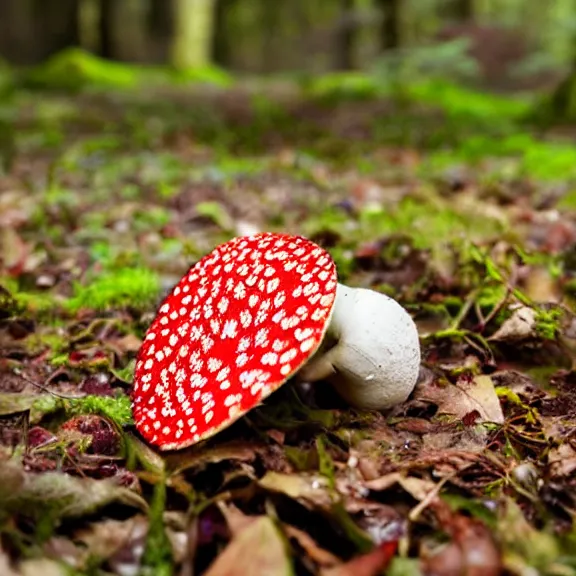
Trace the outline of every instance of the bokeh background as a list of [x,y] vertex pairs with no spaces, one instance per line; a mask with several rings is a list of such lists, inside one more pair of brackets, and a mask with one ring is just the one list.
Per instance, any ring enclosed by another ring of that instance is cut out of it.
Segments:
[[215,65],[240,74],[302,73],[317,74],[339,70],[373,70],[388,73],[401,64],[415,66],[423,75],[440,71],[476,82],[485,87],[510,90],[546,85],[568,71],[574,59],[575,9],[573,0],[552,0],[545,2],[528,2],[520,0],[320,0],[313,2],[301,0],[68,0],[3,0],[0,4],[0,53],[8,62],[20,65],[35,65],[65,49],[79,47],[99,56],[119,61],[149,64],[171,64],[179,68],[201,67]]

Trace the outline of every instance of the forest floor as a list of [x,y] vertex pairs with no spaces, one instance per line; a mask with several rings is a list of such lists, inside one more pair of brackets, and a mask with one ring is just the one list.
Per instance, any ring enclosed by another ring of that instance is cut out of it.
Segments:
[[[416,90],[396,101],[325,94],[299,98],[279,87],[274,90],[212,90],[191,94],[183,90],[117,91],[73,95],[17,91],[0,107],[0,154],[5,170],[0,179],[0,545],[0,574],[180,574],[369,576],[384,573],[398,575],[509,574],[576,575],[576,373],[572,370],[576,351],[576,149],[564,142],[567,130],[538,134],[521,123],[524,102],[439,90],[440,100]],[[324,387],[298,391],[288,384],[231,427],[199,446],[160,457],[138,437],[131,419],[129,396],[135,356],[159,302],[190,266],[221,241],[263,229],[304,234],[330,250],[343,282],[389,292],[409,310],[420,328],[423,363],[420,381],[410,401],[387,414],[350,410]]]

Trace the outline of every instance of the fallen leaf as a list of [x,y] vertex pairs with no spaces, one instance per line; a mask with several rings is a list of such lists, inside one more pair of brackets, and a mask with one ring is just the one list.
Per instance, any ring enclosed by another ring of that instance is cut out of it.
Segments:
[[62,563],[55,560],[43,559],[37,558],[39,559],[30,559],[19,564],[19,576],[38,576],[40,573],[43,576],[68,576],[70,572]]
[[311,559],[321,567],[331,567],[341,563],[340,559],[326,550],[318,546],[315,540],[307,533],[291,525],[285,524],[284,523],[283,528],[288,537],[295,539]]
[[286,551],[283,539],[273,521],[266,516],[262,516],[248,525],[233,538],[224,550],[203,575],[207,576],[292,576],[294,572]]
[[497,331],[487,339],[490,341],[507,342],[514,342],[523,340],[531,337],[535,335],[536,321],[536,313],[534,309],[526,306],[520,306],[515,309],[510,317],[504,321]]
[[138,352],[141,346],[142,342],[140,338],[133,334],[129,333],[121,338],[111,341],[110,344],[112,345],[122,353],[129,352]]
[[47,394],[43,395],[35,394],[30,394],[30,395],[18,393],[2,393],[0,396],[0,416],[10,415],[23,412],[31,409],[34,404],[40,401],[44,398],[51,398],[51,396]]
[[572,477],[576,469],[576,451],[569,443],[563,443],[558,446],[550,449],[548,453],[548,459],[550,475],[553,476],[557,476]]
[[224,517],[230,530],[230,532],[233,536],[237,534],[250,524],[260,517],[246,515],[233,504],[220,501],[218,501],[217,506]]
[[0,573],[4,576],[18,576],[17,572],[12,569],[10,561],[7,555],[0,546]]
[[500,403],[491,377],[487,375],[478,375],[473,378],[460,377],[456,385],[450,384],[441,386],[433,382],[418,389],[415,396],[419,399],[434,403],[438,406],[438,415],[446,415],[462,420],[471,413],[478,412],[471,424],[486,422],[504,423],[504,417]]
[[376,576],[380,574],[387,568],[396,552],[398,545],[398,541],[389,541],[381,544],[370,552],[360,555],[345,563],[339,566],[322,570],[320,571],[321,576]]
[[166,469],[172,474],[177,474],[185,470],[192,468],[201,467],[211,463],[218,463],[227,460],[237,460],[247,462],[253,461],[256,457],[257,449],[262,446],[254,442],[233,441],[228,443],[214,446],[207,446],[200,450],[196,447],[169,454],[165,457]]
[[380,477],[366,481],[364,482],[364,486],[371,490],[378,491],[383,491],[388,489],[398,483],[402,477],[401,473],[397,472],[393,472]]
[[549,532],[537,530],[528,523],[520,507],[509,497],[501,508],[494,536],[498,541],[502,551],[503,566],[510,574],[565,574],[573,576],[573,571],[567,572],[565,564],[558,560],[562,555],[558,540]]
[[114,502],[146,511],[148,505],[137,493],[107,480],[96,480],[88,478],[80,478],[57,472],[45,472],[40,474],[28,473],[13,462],[5,462],[0,468],[0,506],[12,512],[22,513],[31,517],[36,517],[46,514],[52,514],[56,518],[77,517],[93,513],[99,509]]
[[431,507],[437,515],[438,520],[442,527],[451,537],[451,542],[433,549],[424,549],[422,555],[423,571],[427,574],[440,574],[448,576],[464,574],[468,576],[498,576],[501,572],[501,557],[491,529],[479,520],[453,512],[445,502],[438,500]]
[[83,544],[92,557],[96,557],[103,561],[107,560],[127,548],[143,547],[144,542],[148,529],[148,519],[141,514],[124,520],[106,519],[91,525],[75,533],[74,540]]
[[282,493],[308,506],[312,504],[326,509],[330,508],[333,501],[328,489],[328,482],[323,476],[317,475],[308,475],[302,474],[298,475],[286,474],[270,471],[260,479],[258,483],[261,487],[270,491]]

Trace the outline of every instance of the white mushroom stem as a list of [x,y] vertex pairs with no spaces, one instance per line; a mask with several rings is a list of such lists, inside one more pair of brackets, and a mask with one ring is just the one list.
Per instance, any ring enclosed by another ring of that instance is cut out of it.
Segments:
[[[298,379],[310,382],[324,379],[332,383],[338,392],[349,404],[362,409],[384,409],[405,401],[413,390],[417,381],[420,367],[420,348],[417,327],[405,309],[393,299],[383,294],[368,289],[351,288],[338,283],[336,298],[330,323],[323,346],[299,372]],[[326,347],[334,342],[333,347]]]

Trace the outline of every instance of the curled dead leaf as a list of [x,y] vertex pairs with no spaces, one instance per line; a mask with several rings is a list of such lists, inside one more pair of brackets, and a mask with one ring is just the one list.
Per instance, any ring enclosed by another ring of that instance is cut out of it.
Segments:
[[517,306],[510,317],[504,321],[498,330],[487,339],[491,341],[506,342],[514,342],[523,340],[535,336],[536,322],[536,313],[533,308],[526,306]]
[[328,551],[319,547],[315,540],[308,534],[304,531],[290,525],[284,524],[283,528],[288,537],[297,541],[297,542],[311,559],[322,568],[332,567],[337,565],[340,563],[340,559]]
[[396,552],[398,545],[398,541],[384,542],[371,551],[367,553],[360,555],[345,563],[335,567],[321,570],[321,576],[378,576],[387,568]]
[[326,509],[330,508],[333,502],[333,498],[329,490],[328,483],[325,477],[318,475],[307,475],[301,474],[297,475],[287,474],[269,471],[258,482],[261,487],[270,491],[282,493],[308,506],[313,505]]
[[288,557],[283,538],[272,520],[265,516],[260,516],[253,522],[247,525],[237,534],[233,538],[224,550],[207,570],[204,576],[293,576],[293,568]]
[[444,531],[451,536],[451,542],[445,545],[441,545],[434,550],[428,549],[423,551],[422,558],[424,572],[428,574],[445,574],[449,576],[463,574],[471,576],[498,576],[501,572],[501,555],[491,530],[479,520],[455,513],[444,502],[438,501],[432,507]]
[[[129,556],[139,560],[138,554],[134,554],[135,549],[139,549],[141,553],[148,528],[148,520],[141,514],[125,520],[119,520],[107,519],[93,524],[77,532],[74,539],[84,545],[91,556],[104,560],[109,560],[123,551],[127,548],[131,548],[131,554],[123,554],[124,558]],[[134,568],[137,572],[138,567],[137,562]]]
[[217,505],[225,519],[231,534],[235,535],[239,533],[247,526],[259,518],[254,516],[249,516],[245,514],[232,503],[226,503],[218,500]]
[[7,510],[34,517],[52,513],[56,518],[77,517],[90,514],[105,506],[114,502],[136,508],[144,511],[148,509],[144,499],[134,492],[107,480],[96,480],[88,478],[80,478],[57,472],[45,472],[40,474],[28,473],[14,462],[5,462],[0,469],[0,506]]
[[164,459],[166,463],[166,469],[172,474],[177,474],[191,468],[201,467],[213,463],[218,463],[227,460],[233,460],[247,462],[251,462],[256,458],[257,450],[262,446],[254,442],[233,441],[228,443],[214,446],[208,446],[201,450],[196,447],[167,455]]
[[491,377],[487,375],[478,375],[471,379],[462,377],[458,381],[456,385],[448,384],[441,386],[434,383],[419,388],[415,394],[418,399],[434,403],[438,406],[438,415],[444,415],[454,417],[463,421],[468,415],[476,412],[473,422],[468,423],[473,424],[484,422],[504,423],[504,415],[494,387],[494,383]]

